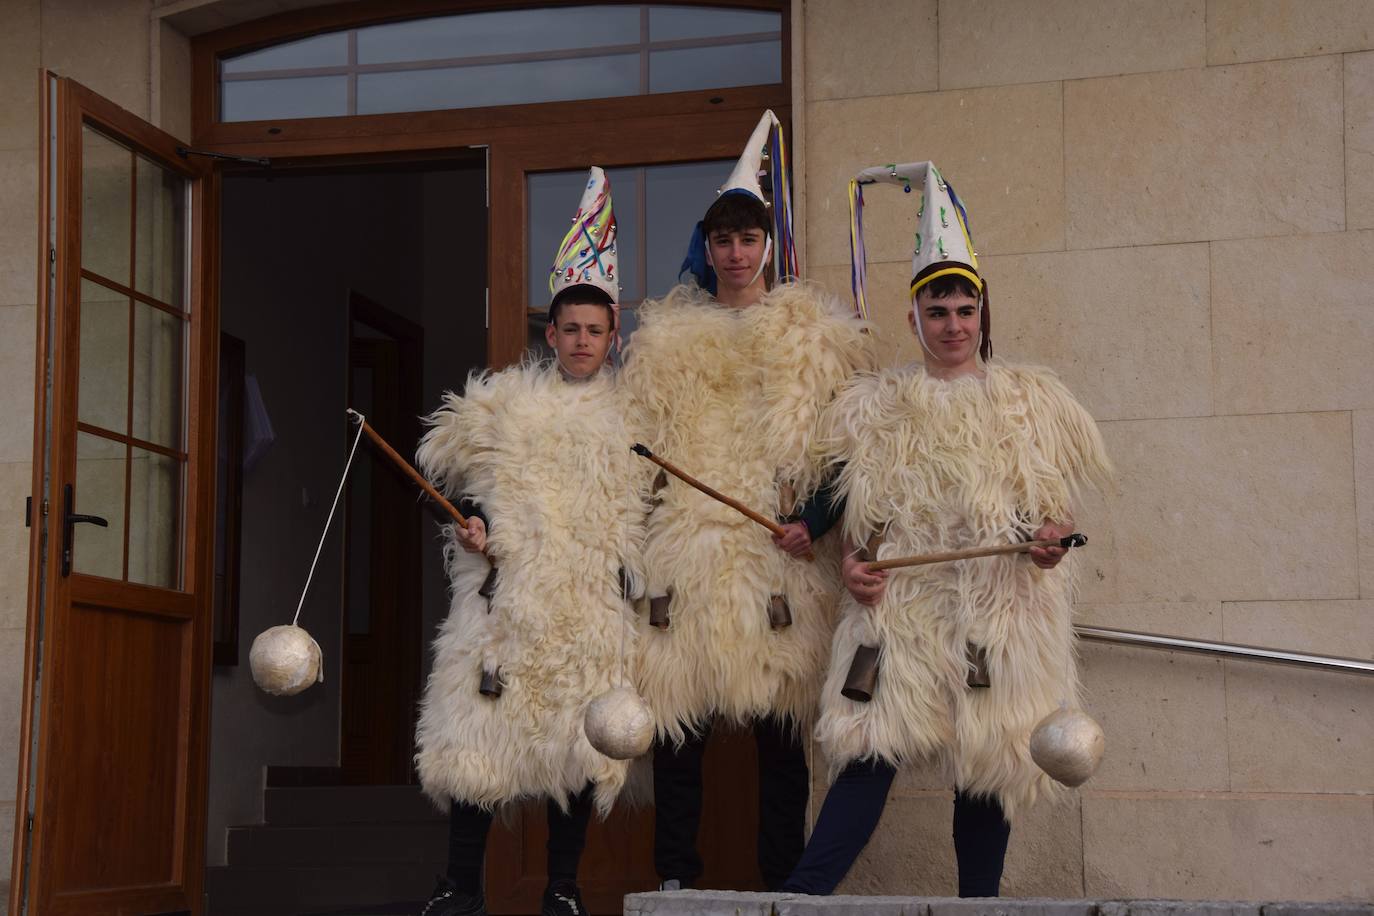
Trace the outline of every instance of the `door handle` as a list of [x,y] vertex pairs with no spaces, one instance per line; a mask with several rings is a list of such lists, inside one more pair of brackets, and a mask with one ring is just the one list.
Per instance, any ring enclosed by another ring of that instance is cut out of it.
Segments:
[[61,574],[64,578],[70,574],[72,565],[72,554],[74,538],[74,525],[81,523],[93,524],[101,527],[108,527],[108,521],[103,517],[92,515],[78,514],[73,512],[74,493],[72,484],[68,483],[64,487],[63,537],[62,546]]

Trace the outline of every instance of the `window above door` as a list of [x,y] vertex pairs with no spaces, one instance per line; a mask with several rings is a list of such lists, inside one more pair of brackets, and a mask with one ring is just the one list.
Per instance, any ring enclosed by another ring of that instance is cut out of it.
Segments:
[[459,13],[345,28],[219,57],[216,82],[220,122],[331,117],[571,101],[783,83],[783,14],[779,10],[713,6],[627,5],[569,6]]

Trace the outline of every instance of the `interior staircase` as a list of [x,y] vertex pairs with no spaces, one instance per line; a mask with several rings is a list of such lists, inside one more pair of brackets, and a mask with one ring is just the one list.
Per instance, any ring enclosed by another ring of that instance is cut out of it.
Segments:
[[226,866],[206,868],[207,916],[297,916],[301,914],[413,916],[423,905],[445,865],[447,846],[447,820],[415,786],[318,786],[282,784],[303,781],[269,769],[264,801],[265,824],[229,828]]

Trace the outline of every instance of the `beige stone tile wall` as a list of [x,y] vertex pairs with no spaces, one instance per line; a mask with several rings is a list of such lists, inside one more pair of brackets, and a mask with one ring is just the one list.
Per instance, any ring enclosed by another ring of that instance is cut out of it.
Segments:
[[8,509],[0,515],[0,863],[10,863],[21,706],[27,594],[28,533],[18,509],[31,490],[34,357],[36,329],[38,226],[38,111],[40,66],[77,80],[142,117],[150,115],[150,0],[102,0],[97,14],[88,0],[0,0],[0,187],[0,505]]
[[[795,104],[802,110],[807,275],[849,299],[847,179],[863,166],[932,158],[961,192],[987,279],[997,354],[1054,367],[1099,421],[1119,473],[1108,493],[1086,496],[1077,517],[1092,541],[1081,557],[1079,623],[1367,658],[1374,656],[1374,403],[1374,7],[1362,0],[1172,0],[937,0],[879,3],[866,21],[832,0],[802,0],[809,58]],[[1015,828],[1004,890],[1116,896],[1360,899],[1374,894],[1374,681],[1329,673],[1084,642],[1080,650],[1086,708],[1105,726],[1109,745],[1102,768],[1065,813],[1034,813]],[[949,893],[954,881],[945,777],[926,765],[900,774],[884,824],[845,888],[856,891]],[[871,188],[866,200],[870,308],[881,359],[896,364],[920,358],[905,318],[915,204],[888,186]],[[899,27],[908,53],[891,48]]]

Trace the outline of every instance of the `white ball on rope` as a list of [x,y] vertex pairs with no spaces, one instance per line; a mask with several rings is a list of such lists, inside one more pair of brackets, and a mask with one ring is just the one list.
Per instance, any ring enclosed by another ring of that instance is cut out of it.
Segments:
[[249,655],[250,667],[254,681],[260,689],[272,695],[289,696],[300,693],[316,682],[323,682],[322,655],[319,645],[304,629],[293,625],[283,625],[270,628],[257,636],[253,642]]
[[1105,736],[1099,724],[1081,710],[1070,710],[1062,706],[1042,719],[1033,730],[1030,740],[1030,754],[1035,763],[1052,778],[1068,787],[1076,787],[1084,783],[1094,774],[1102,759],[1105,747]]
[[597,751],[610,758],[620,760],[636,758],[647,752],[652,742],[654,733],[653,718],[648,706],[635,690],[629,687],[617,687],[602,693],[589,704],[585,715],[584,730],[589,742]]

